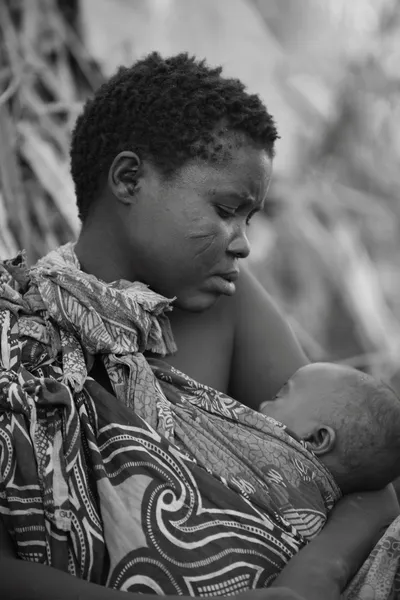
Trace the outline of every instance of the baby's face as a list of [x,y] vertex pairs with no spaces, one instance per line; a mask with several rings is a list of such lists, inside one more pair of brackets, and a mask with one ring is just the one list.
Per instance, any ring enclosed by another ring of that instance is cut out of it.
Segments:
[[262,412],[283,423],[301,438],[306,437],[312,425],[318,422],[318,412],[322,402],[332,400],[332,396],[345,387],[347,378],[343,376],[349,373],[349,368],[328,363],[313,363],[300,368],[286,384],[281,388],[274,401],[266,403]]

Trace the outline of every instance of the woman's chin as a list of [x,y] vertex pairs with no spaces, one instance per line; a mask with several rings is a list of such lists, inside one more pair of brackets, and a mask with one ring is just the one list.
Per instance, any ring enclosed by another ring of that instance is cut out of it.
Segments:
[[193,293],[184,293],[177,296],[175,302],[174,300],[173,306],[185,311],[190,312],[198,313],[203,312],[209,309],[217,302],[220,297],[220,294],[205,292],[198,292]]

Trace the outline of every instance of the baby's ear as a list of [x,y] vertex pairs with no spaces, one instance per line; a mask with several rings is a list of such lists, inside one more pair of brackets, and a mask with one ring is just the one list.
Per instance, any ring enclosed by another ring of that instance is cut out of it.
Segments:
[[319,425],[321,426],[316,426],[315,430],[303,439],[308,444],[309,448],[313,451],[316,456],[321,456],[333,450],[335,444],[336,436],[335,432],[332,427],[323,425]]

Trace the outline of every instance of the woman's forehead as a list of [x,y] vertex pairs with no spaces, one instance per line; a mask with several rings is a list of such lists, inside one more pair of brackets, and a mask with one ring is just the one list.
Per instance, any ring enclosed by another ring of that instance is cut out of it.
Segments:
[[250,146],[245,146],[231,149],[229,156],[217,161],[195,159],[186,164],[179,172],[176,181],[180,185],[189,185],[198,188],[204,188],[209,193],[223,193],[224,189],[228,193],[233,190],[244,196],[257,196],[266,193],[272,172],[272,162],[267,153],[263,150],[256,149]]

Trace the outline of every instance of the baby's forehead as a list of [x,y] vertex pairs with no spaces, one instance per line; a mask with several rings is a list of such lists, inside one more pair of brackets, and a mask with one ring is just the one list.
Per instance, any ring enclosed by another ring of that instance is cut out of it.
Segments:
[[301,377],[309,380],[312,379],[337,379],[345,381],[352,377],[354,378],[358,377],[360,373],[350,367],[343,365],[333,363],[321,362],[311,363],[302,367],[295,373],[294,377]]
[[309,389],[310,387],[325,388],[334,388],[338,390],[342,390],[351,388],[353,389],[373,384],[371,377],[357,370],[347,366],[330,363],[312,363],[298,370],[293,377],[293,381],[295,385],[305,386]]

